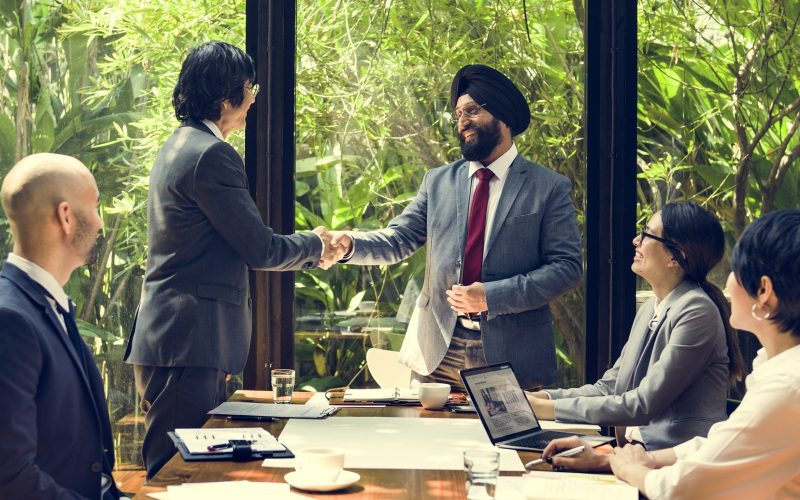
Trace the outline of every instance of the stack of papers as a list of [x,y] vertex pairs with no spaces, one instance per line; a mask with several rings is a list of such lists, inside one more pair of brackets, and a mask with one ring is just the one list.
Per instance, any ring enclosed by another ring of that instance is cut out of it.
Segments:
[[418,390],[409,388],[404,389],[394,388],[362,389],[354,389],[348,388],[345,393],[343,399],[344,402],[365,402],[388,403],[420,403]]

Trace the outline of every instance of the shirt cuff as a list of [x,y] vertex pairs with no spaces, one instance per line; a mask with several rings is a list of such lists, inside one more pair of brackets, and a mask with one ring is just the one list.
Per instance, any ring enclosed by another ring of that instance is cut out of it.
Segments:
[[355,240],[350,232],[347,232],[348,237],[350,238],[351,246],[350,250],[337,262],[341,263],[345,263],[347,262],[353,257],[355,250],[356,243]]
[[322,246],[319,258],[316,264],[317,265],[319,265],[320,260],[321,261],[325,251],[325,242],[321,235],[318,234],[314,232],[311,233],[315,234],[318,237],[320,241]]

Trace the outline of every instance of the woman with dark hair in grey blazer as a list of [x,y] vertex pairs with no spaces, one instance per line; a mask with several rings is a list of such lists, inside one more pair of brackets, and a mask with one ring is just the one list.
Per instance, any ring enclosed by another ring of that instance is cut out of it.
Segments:
[[529,393],[529,400],[539,418],[615,426],[618,443],[637,442],[649,450],[668,448],[696,436],[705,436],[713,424],[726,418],[726,402],[729,384],[741,378],[743,364],[735,333],[727,323],[729,312],[727,303],[719,288],[707,281],[707,274],[722,258],[724,251],[724,234],[715,215],[693,202],[668,203],[662,211],[655,213],[633,241],[635,249],[632,270],[647,281],[655,296],[643,304],[636,315],[628,340],[615,364],[595,383],[572,389],[555,389]]

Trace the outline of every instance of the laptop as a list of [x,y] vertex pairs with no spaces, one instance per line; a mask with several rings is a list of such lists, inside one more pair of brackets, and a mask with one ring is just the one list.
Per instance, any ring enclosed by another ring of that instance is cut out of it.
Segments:
[[479,368],[461,370],[460,375],[469,394],[479,417],[492,443],[497,447],[541,452],[551,440],[578,435],[594,447],[612,441],[611,437],[586,435],[542,429],[521,387],[510,363],[501,363]]

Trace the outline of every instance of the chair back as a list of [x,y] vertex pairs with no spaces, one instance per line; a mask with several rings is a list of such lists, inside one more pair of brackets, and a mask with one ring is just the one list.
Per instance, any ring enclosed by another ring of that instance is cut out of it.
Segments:
[[367,366],[372,377],[378,383],[380,387],[391,387],[406,388],[410,387],[411,379],[411,369],[399,363],[399,352],[376,348],[370,348],[366,354]]

